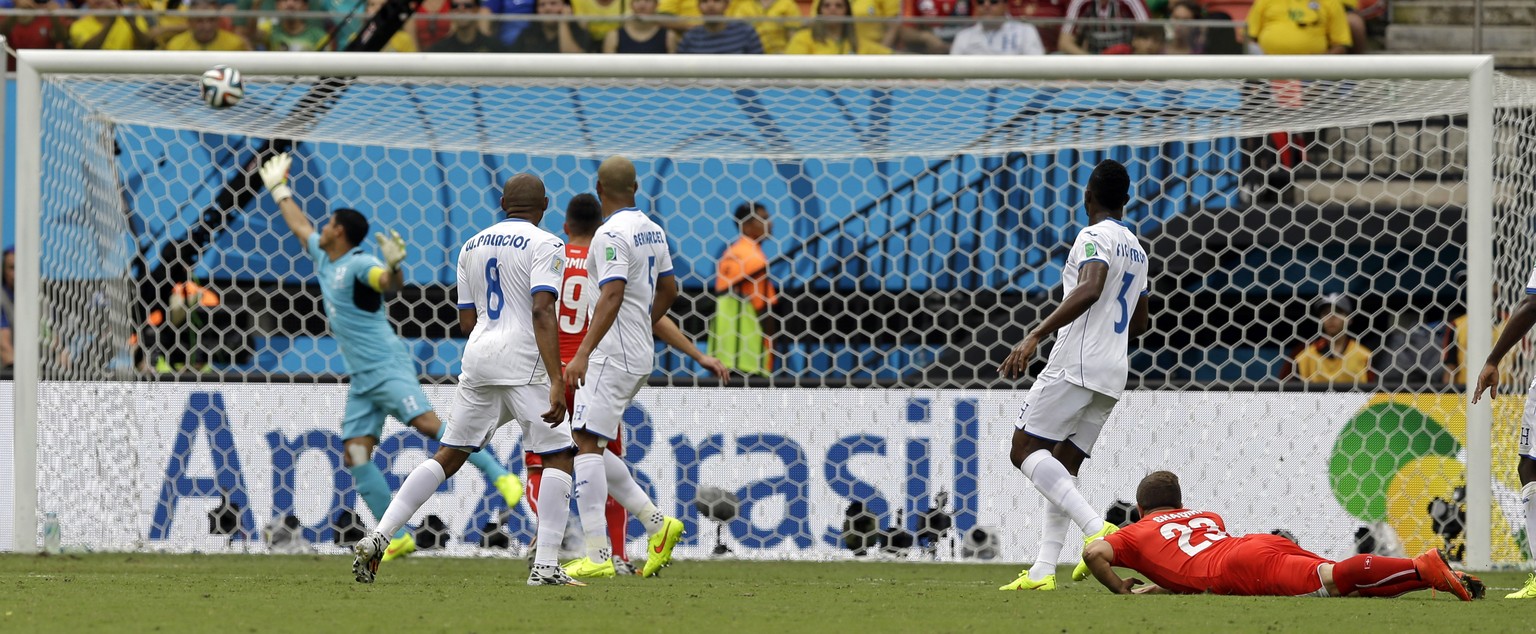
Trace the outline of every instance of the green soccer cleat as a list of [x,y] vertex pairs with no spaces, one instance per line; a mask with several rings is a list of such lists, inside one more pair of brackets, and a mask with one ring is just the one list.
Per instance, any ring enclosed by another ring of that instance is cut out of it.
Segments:
[[417,550],[417,544],[411,532],[407,532],[400,537],[390,541],[382,556],[381,563],[391,561],[409,555]]
[[1505,596],[1506,599],[1531,599],[1536,598],[1536,573],[1529,575],[1523,587],[1516,591]]
[[680,520],[670,517],[666,517],[661,530],[649,538],[648,557],[641,572],[642,577],[651,577],[656,575],[661,569],[670,565],[674,548],[683,536],[684,526]]
[[[1117,531],[1119,527],[1109,522],[1105,521],[1102,528],[1097,532],[1084,538],[1084,543],[1085,547],[1095,541],[1100,540]],[[1081,581],[1089,577],[1091,573],[1085,561],[1080,560],[1072,572],[1072,579],[1075,581]]]
[[1053,574],[1040,581],[1033,581],[1029,579],[1029,572],[1026,568],[1015,581],[1000,587],[999,590],[1004,591],[1026,590],[1047,591],[1053,591],[1057,589],[1056,576]]
[[522,498],[524,494],[523,482],[515,474],[509,473],[494,480],[494,485],[507,502],[508,508],[515,509]]
[[599,564],[592,562],[590,558],[583,557],[566,563],[562,567],[569,576],[577,579],[612,578],[617,575],[611,558]]

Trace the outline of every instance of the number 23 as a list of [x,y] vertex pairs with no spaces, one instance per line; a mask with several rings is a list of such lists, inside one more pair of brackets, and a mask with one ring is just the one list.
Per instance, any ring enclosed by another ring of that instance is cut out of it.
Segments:
[[[1158,532],[1166,539],[1178,538],[1178,544],[1180,548],[1186,555],[1193,557],[1207,549],[1215,542],[1229,537],[1216,524],[1212,519],[1197,517],[1185,524],[1177,523],[1164,524]],[[1204,529],[1202,536],[1206,539],[1201,543],[1192,545],[1192,536],[1197,529]]]

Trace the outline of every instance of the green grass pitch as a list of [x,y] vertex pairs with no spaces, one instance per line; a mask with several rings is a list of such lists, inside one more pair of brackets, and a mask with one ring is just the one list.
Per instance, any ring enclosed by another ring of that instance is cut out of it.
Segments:
[[995,590],[1018,574],[1014,565],[680,561],[655,580],[632,578],[597,581],[587,588],[531,588],[524,585],[528,569],[522,560],[416,557],[384,565],[374,586],[356,584],[350,576],[350,558],[331,556],[277,556],[100,554],[62,557],[0,556],[0,632],[156,631],[163,632],[667,632],[671,634],[769,632],[1020,632],[1032,634],[1067,632],[1322,632],[1364,634],[1424,631],[1467,632],[1532,631],[1531,603],[1501,598],[1525,579],[1520,572],[1485,574],[1490,599],[1465,605],[1448,595],[1423,592],[1396,599],[1322,599],[1197,596],[1112,596],[1093,582],[1070,584],[1053,593],[1006,593]]

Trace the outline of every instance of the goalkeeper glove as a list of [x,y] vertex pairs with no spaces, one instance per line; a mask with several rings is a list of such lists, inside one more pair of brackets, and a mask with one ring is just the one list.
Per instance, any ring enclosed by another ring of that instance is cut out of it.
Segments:
[[293,197],[292,190],[287,184],[288,171],[292,160],[288,153],[284,152],[275,155],[266,161],[259,169],[259,175],[274,202],[279,202]]
[[382,232],[376,232],[375,237],[378,242],[381,255],[388,268],[392,270],[398,269],[401,262],[405,259],[407,250],[406,243],[398,232],[391,229],[387,238]]

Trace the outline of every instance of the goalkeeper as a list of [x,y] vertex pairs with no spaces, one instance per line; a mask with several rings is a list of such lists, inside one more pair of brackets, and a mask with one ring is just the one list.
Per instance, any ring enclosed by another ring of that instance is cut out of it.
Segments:
[[[260,177],[293,234],[304,243],[306,252],[314,261],[329,327],[338,341],[350,379],[342,429],[344,461],[354,479],[355,487],[376,519],[382,518],[391,501],[391,491],[372,454],[388,414],[430,437],[439,438],[443,426],[420,386],[405,347],[387,319],[383,293],[397,291],[403,284],[400,264],[406,256],[406,246],[398,232],[376,233],[383,262],[362,250],[368,231],[368,222],[358,210],[338,208],[324,227],[316,231],[286,183],[292,157],[282,152],[267,160],[259,170]],[[511,509],[522,497],[522,482],[498,463],[488,451],[477,451],[468,459],[492,481]],[[415,539],[404,528],[393,537],[382,560],[388,561],[416,550]]]

